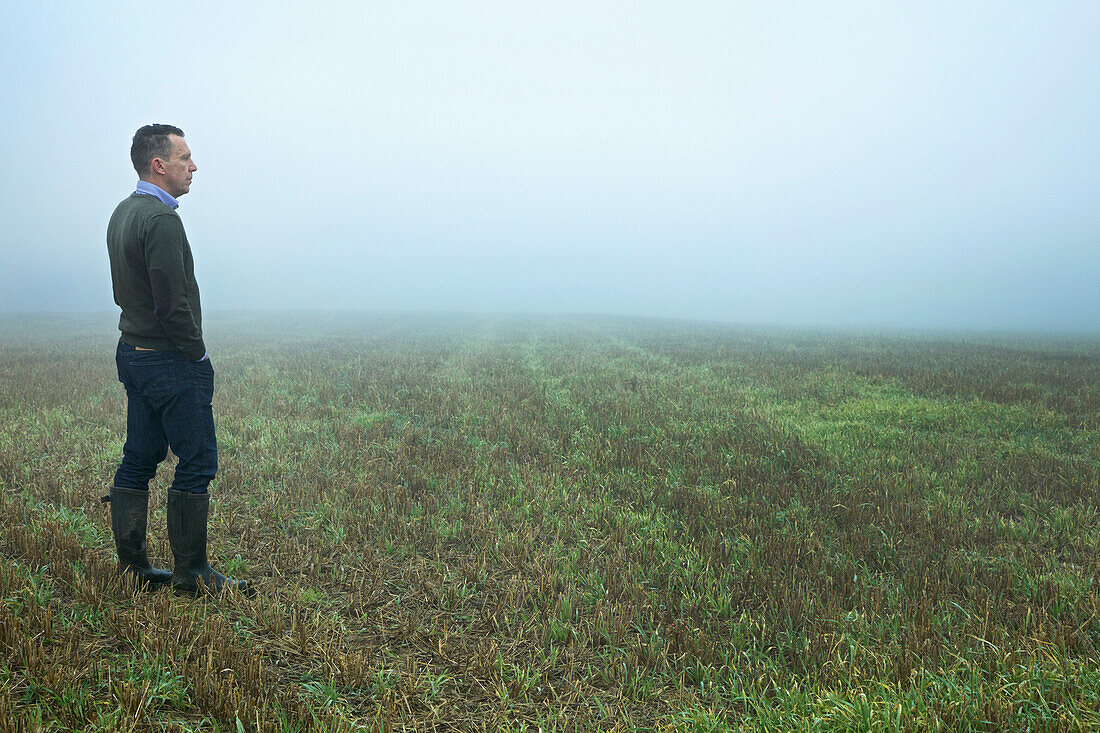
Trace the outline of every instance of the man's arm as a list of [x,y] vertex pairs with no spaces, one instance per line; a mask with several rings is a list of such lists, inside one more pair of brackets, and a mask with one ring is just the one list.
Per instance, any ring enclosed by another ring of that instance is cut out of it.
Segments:
[[192,294],[188,290],[188,280],[185,265],[187,245],[182,224],[175,215],[158,215],[151,220],[147,232],[145,254],[154,305],[154,315],[164,328],[167,336],[186,358],[195,361],[205,358],[207,351],[190,305]]

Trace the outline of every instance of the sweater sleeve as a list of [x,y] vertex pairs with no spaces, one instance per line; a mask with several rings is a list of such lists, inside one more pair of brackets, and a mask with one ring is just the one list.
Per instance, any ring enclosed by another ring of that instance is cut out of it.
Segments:
[[188,246],[181,221],[174,215],[154,216],[149,223],[145,243],[145,254],[156,319],[163,327],[168,338],[185,357],[194,361],[200,360],[207,352],[202,339],[201,330],[191,306],[191,301],[198,294],[189,292],[187,266]]

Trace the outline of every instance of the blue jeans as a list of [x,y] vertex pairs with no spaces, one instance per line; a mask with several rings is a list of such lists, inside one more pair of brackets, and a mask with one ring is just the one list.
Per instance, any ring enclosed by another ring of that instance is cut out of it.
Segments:
[[217,448],[212,410],[214,371],[209,359],[198,362],[190,361],[179,352],[163,350],[139,350],[120,341],[116,353],[118,375],[127,392],[127,437],[123,450],[123,458],[115,476],[115,487],[148,490],[148,484],[155,474],[159,463],[165,459],[169,448],[179,458],[171,489],[203,494],[217,472]]

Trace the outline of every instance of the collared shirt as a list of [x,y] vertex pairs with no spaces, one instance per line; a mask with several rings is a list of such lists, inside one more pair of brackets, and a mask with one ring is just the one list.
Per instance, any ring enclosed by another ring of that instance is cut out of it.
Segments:
[[174,209],[178,208],[179,204],[178,200],[154,184],[142,180],[138,180],[135,193],[154,196],[158,198],[164,203]]

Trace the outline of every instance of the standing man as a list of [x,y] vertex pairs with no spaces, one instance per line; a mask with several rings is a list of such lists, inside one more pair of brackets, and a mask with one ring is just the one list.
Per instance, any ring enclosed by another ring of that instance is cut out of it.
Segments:
[[[249,582],[230,579],[211,569],[207,559],[208,486],[217,471],[217,449],[211,405],[214,373],[202,336],[199,292],[194,276],[192,255],[177,208],[179,196],[188,193],[196,167],[180,128],[156,123],[139,128],[133,139],[130,157],[139,176],[136,191],[118,205],[109,222],[107,238],[115,302],[121,307],[120,338],[116,353],[117,374],[127,393],[127,436],[121,462],[108,498],[121,573],[135,577],[143,586],[170,583],[178,590],[217,592],[227,588],[249,590]],[[146,550],[148,484],[170,447],[178,459],[167,507],[168,533],[175,564],[172,572],[151,567]]]

